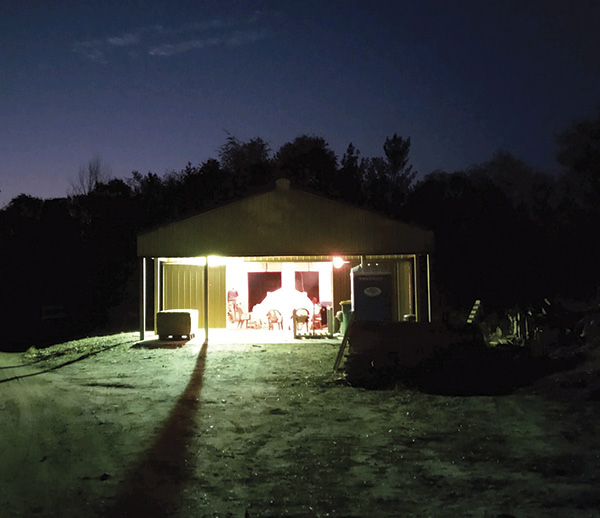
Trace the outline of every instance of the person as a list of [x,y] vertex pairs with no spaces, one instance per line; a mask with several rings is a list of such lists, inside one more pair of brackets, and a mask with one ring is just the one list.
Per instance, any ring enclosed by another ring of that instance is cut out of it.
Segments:
[[229,317],[232,322],[237,322],[239,319],[238,305],[237,301],[239,294],[237,290],[233,287],[227,292],[228,312]]
[[228,292],[227,294],[228,302],[235,302],[239,296],[238,290],[232,287]]
[[336,325],[335,333],[340,333],[342,332],[343,324],[343,311],[339,310],[340,311],[337,311],[335,315]]
[[318,297],[312,297],[311,301],[313,306],[312,311],[312,327],[313,331],[316,329],[321,327],[321,307],[317,298]]

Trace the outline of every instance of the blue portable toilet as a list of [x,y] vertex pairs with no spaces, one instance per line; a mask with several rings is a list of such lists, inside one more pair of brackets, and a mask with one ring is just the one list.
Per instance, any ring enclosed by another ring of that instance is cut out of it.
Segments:
[[375,264],[367,264],[365,265],[359,265],[351,269],[351,283],[353,308],[356,320],[384,322],[393,320],[392,315],[392,295],[393,297],[392,274],[388,269],[382,266]]

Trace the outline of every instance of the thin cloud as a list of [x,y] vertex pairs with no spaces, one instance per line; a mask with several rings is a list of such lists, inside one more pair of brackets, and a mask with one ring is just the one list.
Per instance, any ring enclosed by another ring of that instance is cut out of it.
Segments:
[[148,53],[153,56],[158,56],[167,57],[194,50],[203,49],[216,46],[237,47],[258,41],[267,37],[264,31],[237,31],[230,35],[225,35],[215,36],[179,42],[174,44],[168,43],[149,48]]
[[98,40],[87,40],[89,41],[77,42],[73,45],[73,51],[78,54],[83,56],[88,59],[95,62],[106,62],[105,55],[102,42]]
[[[110,36],[103,39],[96,39],[74,43],[73,51],[92,61],[106,63],[109,57],[118,56],[121,51],[127,49],[126,54],[131,58],[139,57],[144,52],[151,56],[168,57],[191,51],[220,46],[225,47],[237,47],[256,42],[268,38],[268,30],[255,27],[261,22],[260,16],[254,15],[251,19],[219,18],[185,24],[178,27],[165,27],[161,25],[154,25],[138,28],[132,31],[119,35]],[[133,51],[133,47],[137,47],[138,51]]]
[[84,41],[75,42],[73,46],[73,51],[78,54],[83,56],[91,61],[103,63],[107,63],[107,54],[116,48],[131,47],[137,45],[140,41],[140,37],[135,31],[117,36],[112,36],[101,39],[92,39]]
[[174,44],[162,44],[155,47],[151,47],[148,51],[149,54],[153,56],[170,56],[192,50],[206,48],[204,47],[216,45],[219,43],[213,38],[209,39],[201,40],[193,40],[181,42]]
[[120,36],[107,38],[107,42],[112,45],[117,46],[130,46],[135,45],[139,43],[139,37],[135,34],[130,33]]

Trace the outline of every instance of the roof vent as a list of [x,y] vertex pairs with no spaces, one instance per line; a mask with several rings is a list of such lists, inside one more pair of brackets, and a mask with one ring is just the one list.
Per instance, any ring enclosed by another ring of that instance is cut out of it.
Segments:
[[276,180],[276,189],[279,190],[289,190],[290,186],[290,180],[286,178],[280,178]]

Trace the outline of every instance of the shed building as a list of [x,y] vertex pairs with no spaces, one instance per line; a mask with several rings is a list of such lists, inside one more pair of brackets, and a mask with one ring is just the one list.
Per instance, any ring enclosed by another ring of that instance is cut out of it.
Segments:
[[162,226],[138,236],[137,251],[140,262],[140,338],[144,339],[150,316],[164,310],[183,309],[197,309],[199,329],[226,328],[233,325],[228,291],[236,291],[236,307],[247,316],[269,293],[279,289],[303,293],[321,306],[340,310],[340,302],[351,299],[351,269],[359,264],[375,264],[391,273],[391,312],[393,320],[402,320],[406,314],[414,315],[417,321],[430,321],[432,317],[431,255],[434,248],[433,232],[414,225],[391,219],[377,213],[290,187],[289,179],[279,179],[273,190],[251,196],[183,220]]

